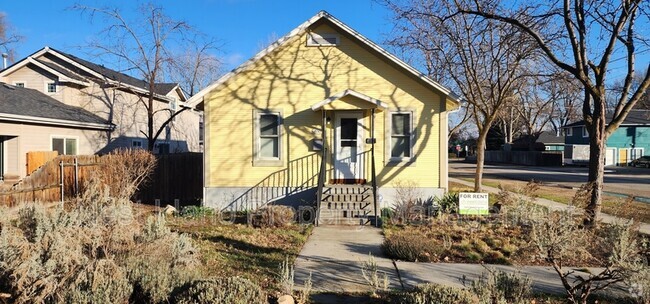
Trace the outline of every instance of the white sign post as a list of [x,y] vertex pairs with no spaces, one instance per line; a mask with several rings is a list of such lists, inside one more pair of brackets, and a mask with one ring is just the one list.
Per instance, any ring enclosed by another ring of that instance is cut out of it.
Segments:
[[459,214],[484,215],[489,214],[489,205],[488,207],[489,193],[472,193],[460,192],[459,195]]

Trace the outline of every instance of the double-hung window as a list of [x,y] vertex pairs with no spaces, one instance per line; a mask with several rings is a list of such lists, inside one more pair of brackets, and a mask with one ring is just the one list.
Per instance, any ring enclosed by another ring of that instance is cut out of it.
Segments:
[[276,166],[281,165],[281,145],[282,127],[281,129],[282,119],[280,111],[258,111],[256,115],[255,133],[256,137],[256,151],[255,156],[256,165],[265,166]]
[[390,158],[391,161],[410,161],[413,156],[413,143],[414,139],[413,128],[413,117],[412,112],[391,112],[390,115]]

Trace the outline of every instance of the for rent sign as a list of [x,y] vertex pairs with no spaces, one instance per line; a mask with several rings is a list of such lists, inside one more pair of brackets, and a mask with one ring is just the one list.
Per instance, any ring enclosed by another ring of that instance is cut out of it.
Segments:
[[488,193],[471,193],[461,192],[459,195],[459,214],[477,214],[486,215],[489,213],[488,200]]

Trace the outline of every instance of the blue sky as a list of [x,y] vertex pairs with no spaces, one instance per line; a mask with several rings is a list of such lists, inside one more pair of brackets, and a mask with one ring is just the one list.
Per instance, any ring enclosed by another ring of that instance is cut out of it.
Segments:
[[[269,43],[271,37],[281,37],[321,10],[325,10],[375,42],[381,43],[392,28],[388,20],[389,14],[386,8],[370,0],[355,0],[351,1],[333,0],[293,0],[289,1],[257,0],[189,0],[179,1],[166,0],[153,2],[163,7],[168,15],[177,20],[186,21],[202,32],[218,39],[224,43],[219,55],[226,64],[225,68],[229,70],[243,62]],[[5,13],[10,23],[25,39],[16,49],[18,59],[26,56],[46,45],[83,56],[78,47],[84,45],[89,38],[102,29],[105,25],[98,23],[92,24],[77,11],[67,9],[78,2],[91,6],[103,6],[110,1],[96,1],[62,0],[52,1],[22,0],[20,1],[1,1],[0,11]],[[112,1],[127,14],[134,7],[133,1]]]

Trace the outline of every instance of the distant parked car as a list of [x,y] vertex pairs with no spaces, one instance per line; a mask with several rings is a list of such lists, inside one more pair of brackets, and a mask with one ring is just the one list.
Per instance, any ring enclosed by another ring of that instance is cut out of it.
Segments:
[[643,156],[639,158],[632,161],[631,164],[632,166],[637,167],[641,167],[650,168],[650,156]]

